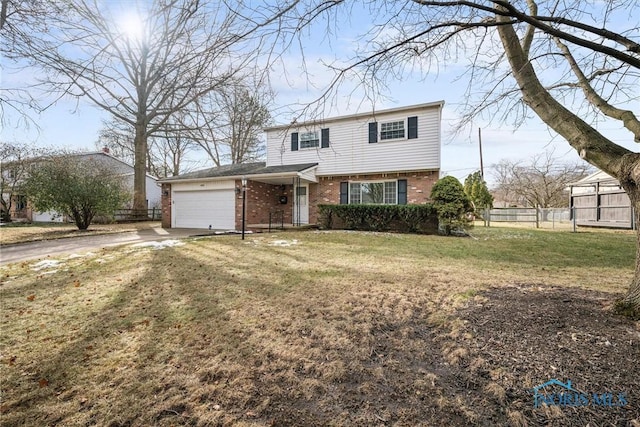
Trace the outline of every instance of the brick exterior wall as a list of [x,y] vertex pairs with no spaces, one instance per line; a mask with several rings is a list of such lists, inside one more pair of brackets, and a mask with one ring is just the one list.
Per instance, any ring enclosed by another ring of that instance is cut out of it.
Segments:
[[423,204],[429,201],[432,187],[439,177],[439,171],[421,171],[423,172],[395,173],[343,176],[319,177],[318,192],[316,198],[316,202],[310,205],[316,208],[318,204],[340,204],[340,182],[347,181],[373,181],[388,180],[407,179],[407,204]]
[[161,201],[162,219],[161,223],[163,228],[171,228],[172,221],[171,214],[171,201],[172,203],[171,194],[171,183],[162,183],[161,186]]
[[[319,177],[319,183],[310,183],[308,187],[309,223],[314,225],[318,223],[318,204],[340,204],[340,183],[344,181],[373,181],[407,179],[407,204],[422,204],[428,202],[433,184],[438,180],[439,171],[423,171],[421,172],[395,173],[341,176]],[[246,192],[246,212],[245,225],[269,223],[269,213],[273,210],[283,210],[285,224],[292,224],[293,202],[294,202],[293,185],[275,185],[248,180]],[[171,228],[171,184],[163,183],[162,188],[162,228]],[[242,229],[242,193],[240,192],[235,195],[235,225],[237,230]],[[287,204],[280,204],[280,196],[287,196]],[[241,181],[236,179],[235,184],[236,188],[241,188]]]
[[[247,180],[246,197],[246,209],[245,228],[247,224],[269,224],[269,215],[271,211],[282,210],[284,215],[284,224],[292,224],[293,185],[276,185]],[[242,229],[242,192],[236,195],[235,218],[236,230]],[[287,196],[287,204],[280,203],[280,196]],[[236,180],[236,188],[241,188],[241,180]]]

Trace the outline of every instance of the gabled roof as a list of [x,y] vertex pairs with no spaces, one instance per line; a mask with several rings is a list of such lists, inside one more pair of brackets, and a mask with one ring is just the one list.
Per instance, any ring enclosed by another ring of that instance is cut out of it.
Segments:
[[293,174],[307,170],[317,166],[319,163],[310,163],[287,165],[271,166],[267,167],[265,162],[256,162],[258,163],[235,164],[216,167],[187,173],[172,177],[161,179],[160,182],[172,182],[184,180],[192,180],[239,177],[244,176],[250,177],[253,175],[267,175],[272,174],[276,175],[287,174]]
[[568,184],[571,186],[575,186],[590,185],[594,184],[598,182],[601,183],[612,184],[616,185],[620,183],[615,179],[615,178],[603,171],[600,170],[578,181]]
[[402,112],[408,112],[414,110],[421,110],[431,108],[442,108],[444,105],[444,100],[438,101],[393,108],[381,110],[371,110],[361,113],[340,116],[330,117],[324,119],[320,119],[302,122],[297,122],[267,127],[263,129],[266,132],[284,129],[311,126],[347,120],[352,120],[362,118],[374,117],[378,115],[388,114]]
[[[114,171],[123,176],[132,175],[134,174],[134,167],[122,160],[103,151],[97,151],[95,152],[81,152],[56,154],[43,154],[27,159],[31,162],[36,163],[44,161],[53,157],[58,157],[60,156],[77,158],[80,160],[84,158],[95,160],[109,167]],[[147,177],[157,181],[158,178],[146,172]],[[9,165],[12,162],[8,162]]]

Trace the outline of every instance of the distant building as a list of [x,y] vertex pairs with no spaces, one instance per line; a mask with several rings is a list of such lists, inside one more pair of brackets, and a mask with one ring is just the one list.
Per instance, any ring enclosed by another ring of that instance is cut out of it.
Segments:
[[580,226],[622,228],[635,229],[633,210],[630,199],[618,181],[604,172],[599,171],[570,185],[571,195],[571,205],[572,211],[575,215],[576,224]]
[[[61,222],[65,220],[59,213],[53,212],[38,212],[33,210],[28,202],[27,196],[18,192],[11,195],[12,199],[12,203],[10,214],[12,220],[23,220],[37,222]],[[98,152],[71,154],[79,160],[88,159],[94,160],[104,164],[124,178],[126,187],[133,196],[134,180],[134,168],[130,165],[112,156],[108,153],[108,149]],[[147,207],[149,208],[160,207],[161,199],[161,191],[156,178],[147,174],[146,179]],[[12,180],[11,168],[10,165],[3,165],[2,173],[5,180]],[[37,167],[38,162],[38,158],[34,158],[31,162],[30,168]],[[122,207],[124,210],[132,207],[127,205]],[[4,199],[10,196],[7,194],[3,194]]]

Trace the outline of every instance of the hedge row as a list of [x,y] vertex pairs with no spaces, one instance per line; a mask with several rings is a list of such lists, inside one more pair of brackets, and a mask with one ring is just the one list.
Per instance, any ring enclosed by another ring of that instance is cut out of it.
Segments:
[[325,229],[344,229],[378,231],[392,231],[434,234],[438,232],[438,213],[432,204],[414,205],[379,205],[343,204],[341,205],[319,205],[319,224]]

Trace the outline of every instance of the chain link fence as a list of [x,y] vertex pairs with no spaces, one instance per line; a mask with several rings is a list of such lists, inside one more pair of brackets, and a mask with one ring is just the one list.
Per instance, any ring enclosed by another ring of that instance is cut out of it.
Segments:
[[503,226],[516,226],[549,229],[563,229],[577,231],[578,227],[593,227],[627,229],[636,229],[637,225],[634,221],[635,215],[632,207],[610,206],[612,207],[583,207],[561,208],[502,208],[486,209],[481,218],[476,219],[483,221],[484,226],[498,225]]

